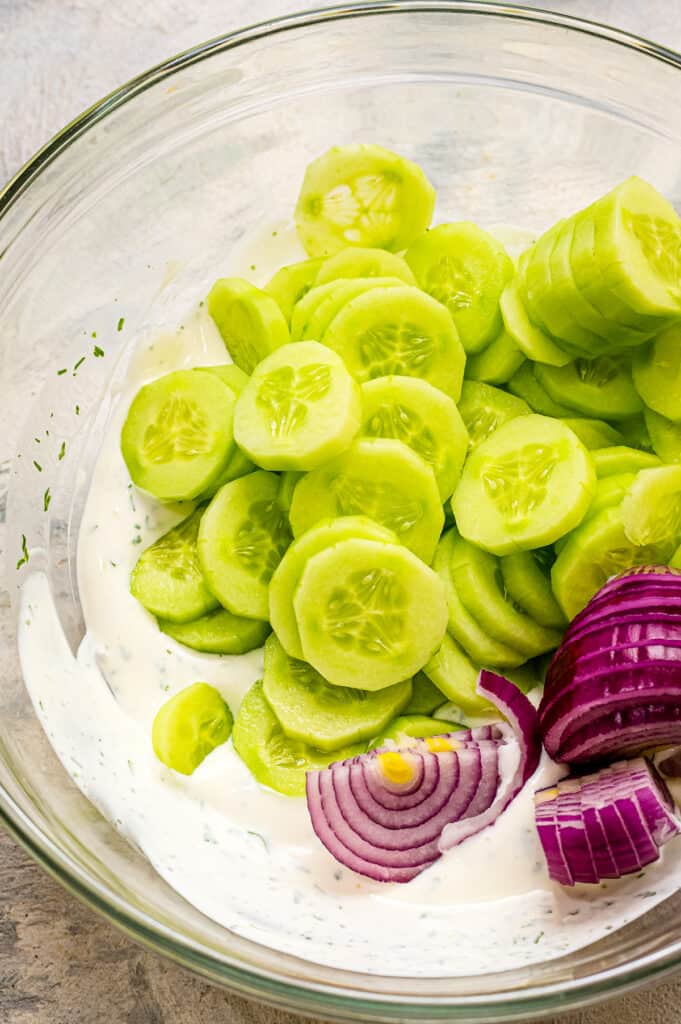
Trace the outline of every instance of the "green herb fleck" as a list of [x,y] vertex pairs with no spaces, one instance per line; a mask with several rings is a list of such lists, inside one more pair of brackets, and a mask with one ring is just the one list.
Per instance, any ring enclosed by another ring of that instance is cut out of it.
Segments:
[[257,270],[256,269],[256,265],[255,264],[251,264],[250,266],[250,270],[253,271]]
[[199,303],[199,308],[203,308],[205,304],[205,303],[202,299]]
[[63,368],[57,371],[57,375],[63,375],[67,373],[67,368]]
[[138,545],[142,543],[142,539],[141,535],[138,534],[133,538],[131,543],[134,545]]
[[278,233],[278,231],[277,230],[273,230],[272,233],[272,237],[277,237]]
[[117,326],[117,330],[119,333],[123,330],[125,322],[125,318],[121,317],[118,321]]
[[51,498],[51,494],[49,486],[44,492],[43,501],[43,508],[46,513],[49,509]]
[[103,357],[104,355],[104,351],[99,345],[95,345],[93,351],[94,356],[97,357]]
[[252,836],[260,841],[263,845],[266,851],[269,849],[267,841],[263,835],[258,832],[249,830],[248,829],[247,834]]
[[86,356],[82,356],[74,365],[73,370],[74,377],[76,375],[77,371],[82,364],[85,360]]
[[22,554],[18,561],[17,560],[16,569],[18,570],[25,564],[29,562],[29,554],[27,546],[26,536],[22,533],[22,541],[21,548]]
[[75,407],[75,415],[79,415],[80,413],[80,408],[79,404],[76,404]]
[[538,944],[541,940],[545,934],[542,930],[535,938],[533,941],[534,944]]
[[67,442],[63,441],[62,442],[59,453],[58,454],[58,460],[61,461],[64,457],[66,453],[66,443]]
[[136,506],[134,498],[134,495],[131,489],[130,489],[132,485],[128,485],[129,487],[129,499],[132,511],[136,511]]
[[41,443],[41,439],[37,437],[35,437],[34,440],[34,442],[39,444]]
[[91,336],[94,340],[97,336],[97,332],[96,331],[92,331]]
[[117,563],[113,561],[110,560],[110,565],[115,568],[117,567]]
[[35,460],[33,460],[33,464],[37,471],[42,472],[42,465],[38,462]]

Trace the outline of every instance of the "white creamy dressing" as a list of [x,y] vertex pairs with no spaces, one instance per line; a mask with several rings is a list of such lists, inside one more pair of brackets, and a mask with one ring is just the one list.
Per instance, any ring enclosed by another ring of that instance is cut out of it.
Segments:
[[[170,696],[199,679],[217,687],[235,714],[246,691],[262,672],[262,651],[235,658],[203,655],[183,647],[160,632],[154,620],[129,593],[129,575],[141,551],[187,514],[187,508],[162,507],[132,487],[119,449],[120,428],[133,395],[142,384],[171,370],[226,361],[224,345],[205,310],[199,307],[178,330],[161,330],[138,338],[123,387],[116,400],[95,469],[80,531],[78,554],[79,591],[87,632],[74,659],[62,632],[45,575],[34,571],[23,586],[20,622],[20,651],[24,675],[37,711],[58,756],[83,792],[149,859],[163,878],[203,913],[241,935],[280,950],[335,967],[393,975],[459,975],[518,967],[579,948],[643,913],[677,888],[681,874],[681,842],[665,849],[664,862],[646,870],[645,877],[565,892],[550,883],[533,823],[532,792],[563,774],[547,758],[531,783],[493,826],[462,844],[406,885],[373,883],[341,867],[313,836],[304,799],[289,799],[259,786],[229,743],[214,751],[190,778],[176,774],[157,762],[149,742],[154,714]],[[264,228],[234,256],[229,272],[263,283],[277,267],[303,257],[291,228],[281,224]],[[526,245],[526,234],[503,232],[510,249]]]

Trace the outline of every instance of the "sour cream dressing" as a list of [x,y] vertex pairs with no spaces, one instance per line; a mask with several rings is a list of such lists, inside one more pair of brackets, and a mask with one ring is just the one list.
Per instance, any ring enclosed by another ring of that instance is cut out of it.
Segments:
[[[362,878],[339,865],[313,836],[304,799],[287,798],[259,786],[229,743],[215,750],[190,778],[174,773],[155,760],[150,741],[152,721],[161,704],[184,687],[200,679],[216,686],[235,714],[244,695],[263,670],[261,650],[239,657],[206,656],[183,647],[159,631],[155,621],[129,594],[129,575],[140,553],[188,513],[186,508],[162,507],[132,487],[119,448],[120,429],[132,397],[142,384],[171,370],[226,361],[224,345],[204,308],[197,308],[178,330],[160,330],[138,339],[98,457],[80,530],[78,553],[79,592],[87,632],[74,658],[63,634],[44,573],[34,571],[23,585],[20,620],[20,653],[26,685],[55,751],[82,791],[151,862],[162,877],[200,911],[236,933],[282,951],[333,967],[398,976],[464,975],[515,968],[564,954],[594,941],[646,911],[681,885],[681,842],[669,844],[661,861],[640,877],[567,892],[551,884],[533,824],[532,792],[563,774],[546,757],[537,775],[494,825],[448,853],[408,885],[385,885]],[[241,248],[228,271],[263,283],[277,266],[303,258],[290,227],[267,225]],[[524,247],[526,234],[498,231],[511,249]]]

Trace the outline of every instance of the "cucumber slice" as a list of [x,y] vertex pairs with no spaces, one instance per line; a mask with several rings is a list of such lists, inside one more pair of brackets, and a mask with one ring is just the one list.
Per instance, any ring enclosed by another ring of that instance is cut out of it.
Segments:
[[347,516],[319,522],[291,544],[273,575],[269,586],[269,617],[273,628],[283,648],[292,657],[303,660],[303,652],[294,611],[293,598],[309,558],[343,540],[354,538],[372,540],[385,543],[399,543],[396,534],[370,519],[362,516]]
[[464,381],[458,407],[469,437],[469,449],[473,449],[486,440],[503,424],[519,416],[529,415],[532,410],[523,400],[497,388],[478,382]]
[[592,450],[591,455],[598,479],[599,478],[626,473],[635,473],[642,469],[652,468],[660,465],[660,460],[656,455],[625,446],[610,446],[605,448]]
[[522,255],[519,265],[523,289],[522,296],[525,300],[529,316],[547,333],[560,341],[560,348],[576,349],[578,354],[591,355],[601,353],[606,345],[598,335],[582,326],[575,320],[569,307],[562,302],[554,290],[552,275],[551,259],[555,244],[567,222],[561,220],[542,236],[532,248]]
[[258,365],[237,401],[234,413],[235,438],[240,449],[255,463],[264,469],[303,471],[313,469],[346,449],[360,429],[362,412],[360,389],[338,355],[316,341],[289,343],[275,351]]
[[307,743],[322,751],[333,751],[344,745],[370,739],[383,729],[408,703],[412,690],[411,680],[405,680],[375,692],[336,686],[329,683],[306,662],[289,657],[273,634],[266,643],[263,678],[264,695],[287,736]]
[[523,660],[540,655],[558,646],[562,637],[561,629],[550,629],[540,625],[530,616],[516,607],[506,589],[499,561],[493,556],[460,538],[454,538],[450,563],[451,576],[466,609],[489,635],[503,644],[512,645],[525,656]]
[[453,498],[452,505],[459,531],[466,539],[497,555],[547,546],[572,529],[582,520],[594,495],[596,480],[593,464],[587,451],[574,433],[560,421],[531,414],[506,423],[469,455]]
[[218,606],[218,602],[207,586],[200,567],[197,551],[197,540],[203,509],[198,509],[188,517],[157,540],[142,553],[131,573],[130,588],[131,594],[149,611],[158,617],[180,623],[196,619]]
[[446,630],[447,609],[443,585],[435,573],[406,548],[368,540],[349,539],[313,556],[307,562],[294,597],[294,608],[305,659],[332,684],[376,691],[410,677],[424,665],[441,643]]
[[316,305],[306,325],[306,335],[311,338],[323,340],[327,330],[336,316],[348,302],[372,289],[402,287],[405,283],[398,277],[364,277],[362,278],[344,279],[334,282],[335,286],[324,300]]
[[671,568],[675,568],[681,570],[681,548],[680,546],[670,559],[668,564]]
[[466,352],[478,352],[501,332],[502,324],[498,298],[514,272],[513,263],[499,241],[471,222],[443,223],[432,229],[414,243],[408,251],[405,258],[423,289],[448,308],[456,327]]
[[414,677],[412,681],[412,696],[402,711],[405,716],[429,716],[435,708],[442,704],[444,695],[421,670]]
[[232,713],[218,690],[204,682],[197,682],[181,691],[165,703],[156,714],[152,729],[152,745],[157,758],[168,767],[182,774],[191,775],[207,756],[217,747],[225,743],[231,734],[233,721]]
[[629,366],[623,362],[610,356],[600,356],[594,359],[579,358],[563,367],[553,367],[536,364],[534,368],[535,378],[553,400],[571,406],[576,412],[609,420],[615,420],[634,415],[642,410],[642,404],[633,385]]
[[593,205],[591,211],[595,226],[595,254],[602,284],[621,297],[636,311],[647,315],[678,318],[681,312],[681,220],[671,204],[648,183],[637,177],[631,177]]
[[349,246],[323,261],[316,283],[320,285],[335,280],[347,278],[374,278],[390,277],[397,278],[410,285],[415,285],[416,281],[408,265],[402,257],[380,248],[366,248],[358,246]]
[[427,563],[431,561],[445,520],[433,472],[418,455],[400,441],[380,438],[366,438],[356,442],[343,454],[303,477],[295,488],[289,516],[294,536],[298,537],[321,519],[345,516],[365,515],[395,532],[401,541]]
[[244,280],[237,278],[223,278],[216,281],[207,297],[208,310],[218,329],[233,362],[246,373],[250,374],[264,357],[275,349],[289,341],[289,330],[287,322],[275,299],[270,295]]
[[218,377],[229,389],[235,400],[243,390],[249,379],[246,373],[233,363],[226,363],[217,365],[193,367],[195,372],[208,373]]
[[504,330],[481,352],[468,358],[465,369],[465,375],[468,379],[493,384],[501,384],[508,381],[525,361],[525,356],[507,331]]
[[555,341],[531,321],[520,293],[519,284],[516,278],[507,285],[500,298],[500,308],[506,331],[523,355],[530,360],[556,366],[562,366],[570,362],[572,356],[557,345]]
[[681,422],[681,325],[675,325],[657,335],[650,345],[636,352],[632,368],[634,384],[640,396],[648,407],[667,419],[678,423]]
[[300,301],[315,284],[324,261],[320,259],[311,259],[281,267],[264,287],[264,291],[274,298],[288,323],[290,323],[294,306]]
[[242,655],[263,645],[271,629],[269,623],[234,615],[226,609],[219,608],[191,621],[179,624],[160,618],[158,623],[161,631],[186,647],[206,653],[225,655]]
[[363,422],[361,432],[366,437],[394,438],[403,442],[419,455],[433,470],[443,503],[451,495],[459,478],[468,447],[468,434],[458,409],[450,397],[424,380],[414,377],[391,376],[378,378],[362,385]]
[[443,535],[438,545],[433,564],[434,569],[440,577],[445,587],[448,609],[448,631],[475,663],[483,666],[505,668],[519,666],[526,660],[526,655],[488,635],[464,605],[454,581],[451,566],[454,545],[459,536],[456,530],[452,529]]
[[601,313],[605,319],[618,326],[624,326],[629,330],[635,330],[648,338],[662,329],[668,321],[664,317],[647,315],[634,309],[615,289],[607,287],[601,274],[595,249],[596,241],[595,219],[593,215],[593,208],[589,207],[574,217],[574,231],[570,255],[570,261],[576,285],[587,301]]
[[306,772],[323,769],[333,762],[355,756],[366,751],[366,743],[341,748],[333,752],[322,752],[300,741],[287,737],[264,695],[262,681],[257,681],[247,693],[241,705],[234,724],[232,737],[235,750],[258,782],[288,796],[305,796]]
[[623,435],[611,425],[599,419],[580,418],[563,418],[562,422],[575,433],[588,450],[624,444]]
[[291,539],[287,520],[277,501],[279,481],[275,474],[257,471],[224,486],[215,496],[204,513],[200,525],[197,544],[199,561],[207,584],[221,604],[236,615],[263,620],[268,620],[268,584]]
[[675,550],[681,540],[681,466],[674,465],[641,470],[636,476],[625,496],[622,505],[622,516],[625,532],[629,541],[639,546],[670,543]]
[[619,349],[641,344],[648,337],[645,333],[605,318],[587,299],[584,294],[577,286],[572,269],[571,256],[575,230],[575,217],[566,221],[556,238],[550,258],[551,264],[552,299],[566,308],[580,326],[602,339],[600,350],[593,349],[591,355],[604,354],[615,348]]
[[[598,479],[595,495],[585,518],[590,518],[606,508],[621,504],[623,499],[636,477],[636,473],[620,473]],[[568,539],[562,538],[561,543]]]
[[330,297],[337,293],[345,294],[348,281],[333,281],[326,284],[311,287],[293,307],[290,323],[290,338],[292,342],[303,340],[311,336],[308,331],[309,322],[319,306]]
[[447,734],[453,732],[451,721],[440,720],[429,716],[418,714],[406,714],[394,719],[384,731],[371,742],[370,749],[377,749],[385,745],[387,741],[393,741],[398,747],[407,746],[412,738],[424,738]]
[[281,508],[284,512],[289,513],[294,490],[297,484],[304,474],[302,472],[290,471],[286,471],[280,475],[280,480],[278,494],[278,501]]
[[349,301],[332,321],[324,335],[324,343],[339,353],[354,376],[363,382],[373,378],[390,375],[416,376],[425,379],[457,400],[460,395],[465,355],[452,320],[446,308],[418,289],[406,285],[402,287],[372,289]]
[[565,614],[571,619],[582,610],[593,596],[612,576],[638,565],[653,564],[666,564],[674,549],[673,544],[634,545],[627,538],[624,529],[622,507],[619,505],[605,509],[587,520],[571,534],[554,563],[551,574],[554,593]]
[[452,637],[446,634],[439,649],[424,667],[423,671],[447,697],[465,713],[473,715],[484,714],[494,709],[476,692],[480,669],[474,665]]
[[507,386],[510,392],[525,401],[531,410],[542,415],[558,418],[569,418],[574,416],[574,409],[564,404],[554,401],[540,384],[537,379],[534,371],[537,364],[526,361],[509,381]]
[[168,374],[142,387],[131,402],[121,433],[121,451],[133,484],[162,501],[181,501],[198,497],[217,480],[235,450],[233,435],[233,395],[216,376],[185,370]]
[[331,255],[348,246],[377,247],[399,253],[429,227],[435,203],[435,191],[421,169],[414,163],[377,145],[354,144],[332,148],[307,166],[295,211],[295,218],[299,236],[308,254],[313,257]]
[[565,617],[553,594],[550,581],[550,566],[553,560],[546,548],[528,552],[518,552],[504,557],[500,560],[500,564],[504,587],[513,602],[541,626],[556,630],[563,630],[567,624]]
[[651,452],[653,447],[648,428],[645,421],[645,408],[637,415],[616,421],[615,425],[620,436],[619,440],[609,442],[605,445],[595,446],[602,447],[621,444]]
[[653,450],[664,463],[681,463],[681,424],[669,420],[646,408],[644,412],[645,422],[650,434]]

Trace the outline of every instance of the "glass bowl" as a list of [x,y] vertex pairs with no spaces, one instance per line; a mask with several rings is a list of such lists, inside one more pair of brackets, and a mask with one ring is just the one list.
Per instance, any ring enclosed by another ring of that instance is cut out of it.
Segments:
[[681,57],[640,39],[568,17],[495,4],[415,1],[348,6],[276,20],[213,41],[168,61],[119,89],[67,127],[25,166],[0,196],[0,337],[2,341],[2,481],[7,515],[2,527],[6,560],[2,613],[3,686],[0,695],[0,802],[5,823],[45,869],[129,935],[216,983],[278,1006],[340,1021],[518,1020],[587,1003],[665,973],[681,962],[680,902],[671,898],[641,920],[578,953],[525,969],[467,978],[380,977],[326,968],[247,941],[208,920],[176,894],[80,793],[56,759],[27,695],[16,654],[17,594],[26,573],[45,572],[63,632],[73,647],[83,633],[75,571],[75,541],[93,459],[112,397],[112,368],[130,336],[151,322],[170,322],[205,289],[247,227],[267,215],[290,216],[305,163],[335,142],[376,141],[422,163],[437,188],[441,208],[451,216],[487,223],[512,222],[538,230],[635,172],[649,179],[678,205],[681,201]]

